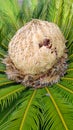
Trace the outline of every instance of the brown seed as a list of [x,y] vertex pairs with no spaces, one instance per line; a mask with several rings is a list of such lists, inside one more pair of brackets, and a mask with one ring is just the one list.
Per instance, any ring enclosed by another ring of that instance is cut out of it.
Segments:
[[44,46],[48,46],[50,44],[50,40],[49,39],[45,39],[43,43]]
[[52,48],[52,44],[47,47],[50,49]]
[[40,48],[44,45],[42,43],[39,43],[39,48]]

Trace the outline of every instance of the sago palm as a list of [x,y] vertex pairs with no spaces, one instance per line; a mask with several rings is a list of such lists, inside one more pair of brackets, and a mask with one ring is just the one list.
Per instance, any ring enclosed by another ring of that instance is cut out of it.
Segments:
[[[23,3],[20,5],[17,0],[0,0],[0,130],[73,130],[73,1],[71,0],[23,0]],[[43,20],[57,24],[61,30],[66,40],[66,44],[68,56],[68,62],[67,60],[68,67],[64,76],[62,77],[58,83],[40,88],[39,89],[30,87],[31,88],[29,88],[25,86],[20,83],[16,83],[15,81],[9,80],[7,75],[6,74],[6,67],[3,61],[8,53],[8,45],[11,40],[11,39],[15,34],[18,29],[19,29],[28,22],[32,20],[33,19],[38,19]]]

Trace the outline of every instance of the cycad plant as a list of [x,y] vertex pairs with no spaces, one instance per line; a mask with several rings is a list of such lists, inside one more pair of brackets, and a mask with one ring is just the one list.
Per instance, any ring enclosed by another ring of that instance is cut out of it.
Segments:
[[[0,0],[0,130],[73,130],[73,4],[72,0],[23,0],[23,1],[22,5],[19,5],[17,0]],[[28,22],[33,19],[39,19],[48,21],[56,23],[60,28],[65,37],[66,41],[66,45],[68,52],[68,67],[65,75],[61,78],[59,82],[51,86],[46,87],[45,85],[42,89],[39,89],[29,88],[13,81],[9,80],[5,72],[7,67],[3,64],[2,59],[4,59],[8,52],[8,46],[9,42],[14,35],[17,30]]]

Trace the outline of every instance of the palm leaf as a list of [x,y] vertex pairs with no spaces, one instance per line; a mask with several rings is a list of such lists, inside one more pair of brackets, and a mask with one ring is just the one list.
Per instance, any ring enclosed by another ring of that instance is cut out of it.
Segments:
[[[0,1],[0,130],[52,130],[72,130],[73,128],[73,2],[72,0],[68,1],[64,0],[41,0],[43,1],[35,0],[23,0],[23,4],[20,6],[17,1],[18,0],[4,0]],[[60,82],[52,86],[45,87],[41,89],[35,89],[37,90],[26,88],[22,85],[18,83],[18,84],[13,81],[10,81],[5,73],[6,67],[5,69],[5,65],[2,62],[2,58],[4,58],[7,53],[8,48],[8,44],[10,40],[18,29],[33,18],[36,18],[53,22],[57,24],[59,24],[58,25],[62,31],[67,41],[66,46],[67,44],[68,54],[68,68],[66,73],[65,76],[61,78]]]
[[[40,105],[38,102],[37,96],[36,92],[37,94],[37,90],[28,90],[30,91],[26,93],[26,89],[25,91],[22,95],[24,96],[18,100],[18,104],[17,102],[15,108],[13,111],[10,117],[9,121],[8,121],[4,124],[0,126],[0,129],[2,129],[6,126],[5,125],[7,126],[6,129],[20,129],[20,130],[24,128],[28,130],[31,128],[36,130],[39,129],[39,125],[40,127],[39,123],[38,116],[40,117],[41,113],[39,110],[39,107],[41,110]],[[17,110],[16,108],[17,106]],[[29,126],[28,124],[29,122]],[[33,125],[34,123],[34,127]],[[31,114],[32,113],[34,114]]]
[[[4,88],[1,89],[0,94],[0,104],[3,109],[4,105],[6,108],[7,104],[10,104],[11,100],[12,102],[15,97],[16,99],[19,93],[20,95],[20,92],[25,88],[23,86],[19,85],[15,85],[15,87],[11,86]],[[5,80],[4,82],[6,83]],[[7,82],[7,84],[8,84],[8,83]]]
[[[72,119],[71,117],[70,119],[71,115],[70,115],[72,112],[72,105],[70,104],[68,104],[68,101],[67,103],[63,97],[61,97],[63,96],[58,93],[60,92],[53,91],[56,89],[51,90],[53,89],[50,89],[46,88],[46,90],[48,93],[49,95],[50,93],[50,99],[52,102],[52,108],[54,105],[55,110],[56,108],[55,112],[57,112],[56,117],[58,114],[58,117],[60,118],[54,117],[55,119],[54,118],[55,122],[53,124],[51,129],[57,129],[55,130],[60,129],[64,129],[69,130],[67,129],[72,129],[73,127],[72,125],[70,126],[69,122],[70,124],[70,120],[72,124]],[[52,112],[53,111],[54,115],[55,116],[55,114],[53,110],[52,111],[51,110],[51,114]],[[67,118],[67,114],[69,114],[69,115]]]

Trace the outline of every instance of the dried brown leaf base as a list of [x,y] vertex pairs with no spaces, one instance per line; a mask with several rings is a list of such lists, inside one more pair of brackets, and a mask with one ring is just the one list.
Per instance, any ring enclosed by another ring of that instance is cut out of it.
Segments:
[[6,66],[6,73],[8,77],[8,79],[16,81],[18,83],[20,83],[26,86],[27,87],[41,88],[46,86],[51,85],[54,83],[57,83],[60,79],[60,77],[64,76],[65,72],[66,74],[67,64],[67,56],[66,51],[63,56],[59,59],[58,60],[58,61],[51,69],[44,73],[42,73],[38,75],[33,75],[27,74],[29,75],[24,75],[23,72],[22,72],[15,67],[11,60],[9,56],[6,57],[3,61],[3,62]]

